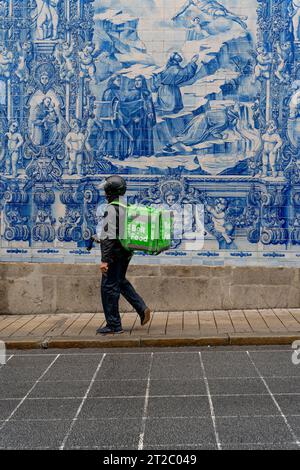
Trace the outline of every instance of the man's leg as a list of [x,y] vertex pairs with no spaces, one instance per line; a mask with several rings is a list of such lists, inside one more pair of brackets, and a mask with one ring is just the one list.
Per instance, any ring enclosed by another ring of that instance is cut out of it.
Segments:
[[120,265],[117,260],[109,265],[108,273],[102,275],[101,292],[102,302],[108,329],[109,328],[112,330],[117,331],[122,329],[120,316],[119,311],[120,285]]
[[122,260],[121,269],[121,280],[120,285],[121,293],[124,297],[136,311],[140,317],[143,323],[145,316],[145,312],[149,310],[149,317],[150,315],[150,311],[141,296],[137,293],[132,285],[126,278],[126,274],[131,258],[126,258]]

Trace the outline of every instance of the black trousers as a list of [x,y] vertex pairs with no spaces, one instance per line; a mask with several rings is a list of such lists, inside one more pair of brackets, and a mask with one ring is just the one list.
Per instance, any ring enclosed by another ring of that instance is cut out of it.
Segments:
[[147,307],[143,299],[139,296],[130,282],[126,278],[126,274],[131,258],[131,257],[121,257],[109,264],[108,272],[102,276],[101,291],[102,302],[106,320],[108,326],[113,329],[119,329],[121,326],[121,319],[119,311],[119,299],[122,294],[141,317]]

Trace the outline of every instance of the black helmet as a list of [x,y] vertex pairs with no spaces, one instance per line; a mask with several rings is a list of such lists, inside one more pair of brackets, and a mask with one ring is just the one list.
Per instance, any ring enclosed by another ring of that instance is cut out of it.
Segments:
[[122,196],[126,193],[127,187],[126,182],[122,177],[115,175],[117,176],[112,176],[107,178],[104,186],[104,190],[107,196]]

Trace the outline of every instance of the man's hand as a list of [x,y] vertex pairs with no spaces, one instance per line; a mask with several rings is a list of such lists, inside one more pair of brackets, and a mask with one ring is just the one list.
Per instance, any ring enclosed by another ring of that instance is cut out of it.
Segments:
[[106,274],[108,271],[108,263],[102,262],[100,265],[100,269],[102,273],[102,274]]

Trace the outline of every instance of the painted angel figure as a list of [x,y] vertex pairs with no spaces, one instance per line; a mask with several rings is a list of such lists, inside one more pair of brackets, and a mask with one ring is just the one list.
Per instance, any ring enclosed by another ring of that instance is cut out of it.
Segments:
[[95,77],[96,69],[95,60],[99,57],[100,53],[99,49],[95,49],[95,45],[91,42],[88,42],[84,47],[78,54],[79,55],[80,67],[80,74],[79,72],[80,77],[93,79]]
[[59,217],[59,221],[61,225],[58,229],[58,239],[61,241],[80,241],[82,234],[81,227],[83,220],[82,216],[79,210],[73,209],[68,209],[64,217]]
[[282,149],[283,143],[282,139],[279,134],[277,125],[274,120],[273,120],[268,123],[266,131],[262,136],[262,145],[263,149],[262,162],[263,166],[261,176],[266,177],[268,174],[268,168],[270,165],[271,172],[271,176],[274,177],[278,176],[278,158],[281,147]]
[[181,17],[190,7],[196,7],[199,11],[201,13],[210,17],[216,18],[223,17],[239,24],[243,29],[247,29],[247,24],[244,22],[249,18],[246,16],[240,16],[228,10],[226,7],[215,0],[186,0],[185,4],[182,7],[175,17],[171,18],[175,21]]
[[257,59],[256,57],[257,63],[254,73],[253,84],[258,79],[270,79],[271,68],[272,66],[273,58],[272,54],[266,51],[264,47],[265,46],[259,45],[257,49]]
[[31,49],[31,45],[28,41],[23,43],[19,43],[17,44],[18,54],[18,63],[16,72],[15,72],[17,77],[18,77],[21,82],[25,82],[28,80],[29,76],[29,70],[27,64],[27,59],[30,53]]
[[10,78],[14,61],[13,53],[7,49],[4,45],[0,45],[0,77],[3,77],[8,79]]
[[65,139],[65,143],[68,154],[68,169],[69,175],[77,174],[79,175],[83,175],[83,160],[85,151],[89,150],[89,147],[87,147],[87,136],[82,132],[80,128],[80,124],[78,120],[75,119],[71,121],[70,126],[71,128]]
[[[178,247],[181,244],[185,228],[188,232],[189,227],[192,223],[189,224],[188,215],[185,211],[183,222],[183,208],[181,204],[182,200],[181,187],[178,187],[175,185],[170,184],[161,190],[162,202],[162,208],[163,208],[169,211],[172,211],[174,219],[173,235],[172,246],[173,249]],[[184,227],[182,226],[184,221]]]
[[228,244],[232,243],[233,239],[228,235],[228,229],[232,230],[232,227],[227,225],[226,218],[226,211],[228,207],[228,203],[225,198],[218,198],[215,202],[215,206],[207,205],[206,208],[211,216],[213,227],[213,232],[222,236],[222,237],[226,242]]
[[54,55],[56,59],[60,65],[60,78],[65,81],[69,82],[75,74],[73,62],[73,56],[74,48],[72,44],[69,45],[67,42],[60,41],[57,45],[55,49]]
[[11,175],[15,177],[17,176],[17,166],[21,148],[24,142],[24,140],[18,129],[19,129],[18,123],[15,121],[10,124],[9,131],[5,135],[7,139],[7,148],[8,150],[6,160],[6,174]]
[[288,66],[291,61],[292,49],[291,44],[290,42],[286,42],[282,44],[279,42],[276,43],[276,48],[278,56],[278,64],[277,69],[275,73],[275,76],[280,80],[278,81],[282,82],[287,78],[286,71]]
[[6,215],[8,223],[12,226],[15,226],[20,225],[27,222],[28,218],[21,215],[20,210],[16,208],[17,209],[11,209]]
[[210,36],[208,32],[205,28],[205,26],[210,23],[206,21],[202,21],[201,17],[194,17],[189,27],[188,40],[198,40],[203,38],[204,37],[208,37]]

